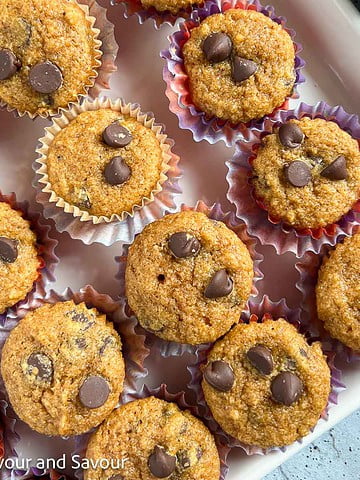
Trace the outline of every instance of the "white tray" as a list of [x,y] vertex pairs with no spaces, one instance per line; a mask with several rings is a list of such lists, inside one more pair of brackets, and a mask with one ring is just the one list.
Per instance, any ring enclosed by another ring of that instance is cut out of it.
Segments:
[[[229,207],[226,197],[227,184],[225,180],[226,170],[224,163],[232,154],[232,150],[225,147],[222,143],[212,146],[205,142],[193,143],[190,132],[179,130],[175,116],[169,112],[162,74],[163,63],[158,53],[168,45],[166,37],[173,29],[164,25],[160,31],[155,31],[151,20],[140,26],[135,16],[126,21],[122,15],[122,7],[109,8],[109,17],[116,25],[117,38],[120,48],[118,63],[119,70],[112,80],[111,97],[124,96],[128,101],[139,102],[142,106],[143,111],[154,111],[157,120],[166,124],[168,133],[176,142],[175,150],[181,157],[184,177],[181,183],[184,193],[179,200],[191,205],[199,199],[212,203],[220,201],[225,208]],[[360,15],[348,0],[272,0],[278,14],[288,18],[288,24],[297,31],[297,38],[304,46],[303,56],[308,64],[304,72],[308,80],[300,88],[301,100],[311,104],[323,99],[332,104],[342,104],[347,111],[356,113],[360,111]],[[16,191],[20,199],[29,199],[33,204],[34,194],[31,185],[33,174],[31,166],[37,141],[42,134],[47,121],[39,120],[17,119],[5,112],[0,112],[0,188],[5,192]],[[54,230],[53,235],[61,241],[57,251],[61,261],[56,273],[55,289],[61,291],[68,286],[76,290],[88,283],[104,293],[117,295],[117,284],[114,278],[116,271],[114,256],[120,253],[119,246],[107,247],[96,245],[87,247],[78,241],[72,241],[67,234],[57,234]],[[238,450],[231,454],[230,469],[228,480],[258,480],[353,411],[360,408],[360,369],[353,365],[344,367],[344,381],[349,389],[340,394],[339,405],[331,409],[328,422],[321,421],[312,434],[287,449],[285,453],[278,452],[263,456],[246,457]],[[263,247],[259,249],[266,257],[262,267],[265,273],[265,280],[260,286],[263,293],[267,293],[275,301],[286,295],[291,306],[295,307],[299,299],[295,288],[287,287],[298,279],[294,267],[295,257],[290,254],[283,256],[281,265],[277,259],[277,269],[272,269],[275,260],[274,251],[271,247]],[[33,433],[24,425],[19,425],[22,437],[18,453],[22,456],[59,456],[64,449],[71,452],[71,444],[60,441],[54,441]],[[163,380],[169,384],[173,391],[184,387],[187,378],[183,364],[184,378],[182,384],[173,384],[175,361],[171,360],[157,366],[152,380],[154,385]],[[102,5],[108,5],[109,0],[101,0]]]

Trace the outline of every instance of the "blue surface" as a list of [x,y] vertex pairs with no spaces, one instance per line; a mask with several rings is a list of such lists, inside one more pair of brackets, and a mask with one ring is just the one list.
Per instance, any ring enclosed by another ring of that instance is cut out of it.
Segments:
[[319,440],[305,448],[299,453],[290,459],[272,473],[263,478],[266,480],[339,480],[343,479],[354,480],[360,480],[360,410],[353,414],[321,437]]

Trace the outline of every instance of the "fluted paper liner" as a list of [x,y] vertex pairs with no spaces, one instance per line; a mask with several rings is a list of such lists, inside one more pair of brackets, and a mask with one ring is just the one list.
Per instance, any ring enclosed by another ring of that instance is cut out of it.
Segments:
[[[260,269],[260,264],[264,257],[256,251],[256,243],[254,239],[249,236],[243,223],[237,221],[233,213],[229,212],[225,213],[222,209],[221,205],[217,203],[211,206],[206,205],[203,201],[199,201],[193,208],[185,205],[181,205],[181,211],[188,210],[192,210],[206,214],[210,218],[214,220],[221,221],[229,228],[236,233],[239,238],[244,242],[248,249],[254,264],[254,276],[251,297],[256,297],[258,294],[256,283],[262,279],[263,275]],[[196,345],[182,344],[174,342],[169,342],[158,337],[154,334],[145,330],[141,327],[139,327],[146,337],[148,345],[156,352],[157,348],[163,357],[177,356],[181,356],[187,353],[194,353],[208,348],[209,344]],[[119,267],[116,277],[119,281],[119,296],[125,299],[125,274],[127,257],[128,245],[126,245],[122,256],[116,257]],[[129,314],[134,315],[128,305]],[[246,305],[245,309],[249,308]]]
[[[109,82],[111,74],[117,70],[115,63],[118,51],[118,46],[115,39],[113,24],[106,18],[106,9],[102,7],[94,0],[68,0],[74,3],[78,4],[85,13],[87,20],[91,26],[95,40],[95,56],[93,60],[93,64],[92,73],[88,80],[88,83],[83,87],[83,91],[78,93],[78,97],[76,102],[70,102],[67,107],[77,103],[83,98],[89,95],[93,98],[97,97],[103,89],[109,89]],[[22,117],[26,115],[33,119],[39,116],[45,118],[56,115],[63,111],[64,107],[59,107],[57,113],[52,113],[34,114],[27,111],[20,111],[8,104],[0,100],[0,108],[5,109],[10,112],[14,112],[17,116]]]
[[[210,409],[206,403],[201,385],[202,379],[201,367],[206,363],[208,354],[211,349],[211,346],[207,351],[203,351],[198,357],[198,363],[187,367],[192,377],[188,387],[195,393],[197,399],[199,411],[204,422],[219,441],[232,448],[237,447],[241,448],[247,455],[252,455],[256,454],[263,455],[273,451],[286,451],[287,447],[275,447],[266,449],[255,446],[247,445],[241,442],[223,431],[212,415]],[[246,322],[253,321],[258,322],[267,319],[273,319],[284,318],[296,327],[301,333],[305,335],[309,343],[320,340],[318,337],[314,337],[309,326],[308,318],[302,316],[300,308],[292,310],[288,307],[285,298],[277,302],[273,302],[265,295],[260,303],[256,303],[250,302],[250,310],[243,315],[242,320]],[[328,411],[331,405],[337,404],[338,393],[345,388],[341,381],[341,372],[334,366],[334,352],[324,350],[331,373],[331,391],[327,406],[322,413],[320,418],[327,421],[328,415]],[[296,442],[302,442],[302,438]]]
[[[190,36],[192,29],[196,27],[206,18],[211,15],[223,12],[231,8],[249,9],[261,12],[283,27],[293,40],[295,55],[295,67],[296,78],[292,94],[289,98],[295,99],[299,97],[296,86],[306,80],[300,72],[306,63],[298,56],[302,50],[302,46],[294,40],[295,32],[286,26],[286,18],[277,16],[272,6],[263,7],[259,0],[219,0],[207,2],[203,7],[193,10],[188,21],[180,23],[179,30],[169,36],[170,47],[161,53],[166,63],[163,72],[163,78],[167,85],[166,94],[169,100],[169,108],[178,118],[180,128],[190,130],[195,141],[207,140],[211,144],[221,140],[228,146],[232,145],[237,138],[247,138],[248,129],[257,125],[262,119],[254,120],[246,124],[242,123],[235,125],[215,117],[210,118],[194,105],[189,87],[189,79],[184,64],[182,48]],[[288,110],[288,97],[282,105],[278,107],[269,115],[264,118],[274,115],[278,110]]]
[[323,228],[314,229],[298,230],[277,219],[271,218],[260,199],[256,197],[251,181],[252,171],[251,163],[256,155],[256,150],[260,144],[262,138],[266,135],[272,133],[274,128],[293,118],[300,119],[304,117],[320,118],[337,123],[339,127],[346,131],[354,138],[360,142],[360,125],[358,117],[353,114],[348,114],[341,106],[331,107],[324,102],[320,102],[313,106],[301,103],[293,110],[286,112],[279,112],[272,118],[265,119],[261,125],[249,131],[247,141],[237,141],[235,155],[226,164],[228,168],[227,180],[229,187],[227,195],[228,200],[235,205],[237,216],[246,223],[249,233],[257,238],[264,245],[272,245],[278,253],[292,252],[298,257],[302,257],[307,251],[318,253],[324,245],[331,246],[335,245],[339,236],[350,235],[360,223],[360,200],[355,204],[351,210],[336,222]]
[[[125,103],[122,99],[112,100],[108,98],[103,98],[92,101],[86,100],[78,105],[74,105],[68,110],[62,112],[61,116],[54,118],[51,126],[45,129],[45,136],[40,139],[40,144],[36,150],[39,156],[34,163],[34,169],[36,173],[34,185],[37,190],[37,201],[44,206],[44,217],[54,219],[57,228],[60,232],[67,231],[72,238],[81,240],[87,244],[97,242],[109,245],[117,241],[132,241],[135,234],[148,223],[162,216],[166,209],[175,210],[174,196],[180,192],[177,182],[181,173],[178,167],[179,157],[172,153],[173,141],[166,136],[163,125],[156,124],[152,113],[143,114],[138,104]],[[52,142],[58,133],[80,114],[86,111],[93,111],[100,109],[111,109],[124,115],[132,117],[155,133],[161,148],[163,157],[162,170],[159,180],[148,198],[144,198],[140,205],[134,205],[131,211],[120,214],[114,214],[109,217],[92,215],[76,206],[67,202],[53,191],[47,172],[47,156]]]

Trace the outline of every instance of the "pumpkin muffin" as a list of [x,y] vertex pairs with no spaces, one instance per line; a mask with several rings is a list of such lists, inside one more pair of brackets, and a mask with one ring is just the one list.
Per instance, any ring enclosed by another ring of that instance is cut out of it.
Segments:
[[[149,199],[162,179],[164,156],[160,141],[155,131],[129,116],[107,108],[82,112],[61,130],[50,143],[46,161],[48,178],[52,190],[68,204],[76,206],[92,215],[110,217],[115,214],[131,213],[134,207],[141,206],[144,200]],[[81,139],[81,146],[79,149],[79,139]]]
[[360,270],[360,232],[352,237],[346,238],[342,244],[338,244],[334,250],[330,252],[329,257],[325,257],[319,273],[316,291],[318,317],[324,322],[324,326],[329,332],[331,336],[339,340],[349,347],[356,351],[360,352],[360,286],[359,282]]
[[28,112],[33,115],[46,115],[56,113],[60,107],[65,108],[71,102],[77,101],[79,94],[85,94],[87,89],[93,82],[102,52],[98,50],[101,43],[96,39],[97,31],[93,29],[85,11],[73,0],[6,0],[0,11],[0,100],[21,113]]
[[208,429],[196,418],[186,411],[182,411],[174,404],[152,397],[144,399],[133,401],[115,410],[93,435],[90,439],[85,457],[94,462],[99,459],[108,459],[110,464],[119,459],[128,459],[118,469],[116,464],[105,469],[97,468],[91,468],[85,471],[85,480],[106,480],[110,479],[133,480],[152,480],[156,478],[167,478],[171,480],[217,480],[220,476],[220,462],[218,452],[213,438]]
[[29,222],[23,218],[21,212],[14,210],[6,202],[0,202],[0,307],[0,314],[4,313],[6,309],[13,306],[19,301],[24,299],[33,288],[34,282],[38,279],[39,275],[40,262],[36,245],[37,239],[35,233],[31,230]]
[[253,274],[253,262],[245,245],[234,232],[221,222],[212,220],[202,213],[190,211],[183,212],[166,216],[162,219],[147,226],[138,236],[129,250],[126,269],[126,292],[129,304],[142,326],[165,340],[191,344],[200,344],[214,341],[228,331],[234,323],[238,322],[242,311],[251,293]]
[[336,222],[349,211],[359,198],[360,186],[360,155],[358,142],[333,122],[318,118],[314,119],[305,117],[300,120],[292,120],[283,124],[271,134],[264,137],[253,164],[255,196],[261,200],[272,217],[298,229],[319,228]]
[[226,432],[245,444],[264,448],[284,446],[290,444],[304,436],[315,426],[327,404],[330,391],[330,372],[319,342],[308,345],[304,337],[290,324],[283,319],[276,320],[267,320],[262,323],[239,324],[221,340],[216,343],[209,355],[208,362],[203,371],[204,377],[202,385],[206,401],[215,419]]
[[263,14],[253,10],[229,9],[225,13],[213,14],[203,20],[199,26],[192,29],[189,38],[183,47],[184,65],[189,78],[190,90],[195,106],[211,117],[215,116],[223,120],[228,120],[234,124],[260,118],[282,105],[287,97],[292,94],[295,81],[295,51],[292,39],[282,27]]
[[88,309],[84,303],[76,305],[72,300],[51,305],[47,304],[26,315],[12,331],[4,346],[1,362],[1,372],[10,401],[17,415],[33,429],[42,434],[67,436],[81,434],[100,424],[116,406],[123,388],[125,372],[120,339],[112,324],[106,320],[106,316],[93,309]]

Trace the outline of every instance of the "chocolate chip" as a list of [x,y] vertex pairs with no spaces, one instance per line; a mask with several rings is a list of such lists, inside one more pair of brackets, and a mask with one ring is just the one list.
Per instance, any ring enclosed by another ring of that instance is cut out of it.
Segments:
[[192,257],[196,256],[199,252],[201,245],[197,238],[190,234],[186,232],[179,232],[171,235],[168,241],[168,245],[171,252],[176,258],[185,258]]
[[282,145],[288,148],[293,149],[299,147],[302,143],[304,139],[304,135],[302,131],[299,126],[294,123],[285,123],[279,128],[278,133],[279,139]]
[[232,70],[232,75],[233,79],[236,83],[240,83],[250,78],[254,74],[255,74],[258,69],[258,65],[254,62],[250,60],[237,56],[233,57]]
[[207,382],[216,389],[223,392],[229,392],[233,386],[235,380],[235,376],[233,371],[230,365],[226,362],[221,360],[217,360],[212,362],[207,365],[204,371],[204,377]]
[[185,469],[190,468],[191,464],[191,461],[187,451],[178,451],[176,455],[179,467],[181,468],[179,469]]
[[47,355],[40,353],[33,353],[28,358],[27,362],[29,369],[29,374],[35,374],[37,380],[47,382],[51,382],[53,377],[53,368],[52,361]]
[[298,400],[303,390],[303,384],[298,376],[290,372],[282,372],[273,379],[271,385],[271,390],[273,399],[277,402],[285,405],[289,406]]
[[17,241],[6,237],[0,237],[0,260],[5,263],[13,263],[17,260],[18,254]]
[[123,476],[119,474],[114,474],[116,475],[112,475],[111,478],[110,476],[108,480],[124,480],[124,477]]
[[18,70],[21,66],[21,62],[17,58],[13,52],[8,49],[0,49],[0,80],[5,80],[11,78]]
[[153,453],[149,457],[148,462],[148,466],[150,471],[155,477],[160,478],[164,478],[168,477],[175,471],[176,465],[176,457],[168,454],[163,447],[155,446]]
[[87,345],[85,338],[76,338],[75,341],[76,344],[79,349],[85,349]]
[[126,182],[130,178],[131,174],[131,170],[125,162],[121,156],[116,156],[109,162],[105,168],[104,173],[105,179],[107,183],[114,186],[116,185],[120,185]]
[[199,461],[203,455],[203,451],[201,447],[198,447],[196,452],[196,456]]
[[312,178],[311,171],[309,167],[305,162],[299,161],[294,161],[284,167],[284,171],[285,177],[288,183],[295,187],[303,187],[309,184]]
[[122,148],[126,146],[131,142],[133,138],[129,130],[124,127],[117,121],[109,125],[103,132],[102,136],[103,140],[108,146],[116,148]]
[[303,349],[301,347],[299,351],[302,356],[306,358],[308,357],[307,352]]
[[115,344],[115,340],[113,337],[109,336],[104,339],[103,344],[99,350],[99,352],[100,356],[104,355],[106,348],[111,345]]
[[207,298],[216,298],[223,297],[228,295],[232,292],[233,288],[233,281],[225,269],[221,269],[215,273],[210,282],[205,290],[204,295]]
[[103,377],[99,376],[89,376],[83,383],[80,388],[79,393],[79,399],[83,406],[92,409],[98,408],[105,404],[109,396],[110,392],[110,388],[108,383]]
[[339,156],[329,165],[323,170],[322,169],[321,176],[322,176],[330,180],[346,180],[348,177],[347,167],[346,160],[344,156]]
[[67,316],[70,316],[73,321],[81,323],[89,323],[90,321],[90,320],[85,314],[81,312],[77,312],[76,310],[72,310],[66,313]]
[[232,42],[229,36],[223,33],[218,33],[210,34],[204,41],[202,47],[203,52],[208,61],[212,63],[217,63],[221,62],[225,60],[230,56],[232,48]]
[[261,374],[265,375],[269,375],[272,371],[274,366],[272,357],[271,353],[269,349],[260,345],[250,348],[246,355],[249,361]]
[[61,87],[63,82],[63,78],[62,73],[58,66],[49,61],[44,61],[46,62],[39,63],[33,66],[30,70],[29,76],[29,80],[30,84],[35,91],[42,94],[48,94],[52,93],[56,91]]

